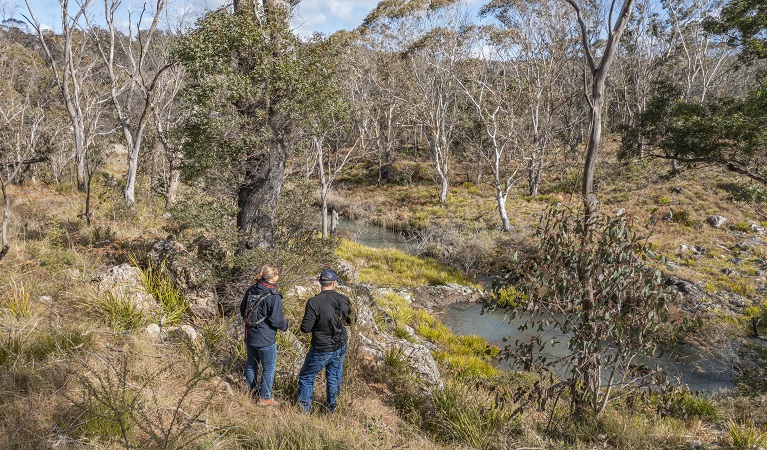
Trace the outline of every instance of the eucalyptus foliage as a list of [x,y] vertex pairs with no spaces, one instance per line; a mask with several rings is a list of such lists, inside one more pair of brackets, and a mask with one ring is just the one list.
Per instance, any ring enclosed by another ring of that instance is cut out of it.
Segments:
[[524,270],[517,274],[517,285],[525,289],[528,299],[512,313],[522,312],[527,319],[521,329],[531,329],[539,331],[533,338],[507,346],[501,354],[526,370],[546,375],[549,382],[541,384],[532,392],[544,403],[549,400],[569,399],[570,410],[578,414],[590,413],[599,414],[621,389],[648,381],[648,369],[637,370],[636,356],[654,352],[667,322],[667,303],[670,293],[664,285],[661,273],[647,266],[646,257],[651,254],[646,237],[635,232],[636,222],[622,213],[612,216],[597,211],[588,215],[559,205],[550,207],[542,217],[536,235],[540,240],[537,254]]

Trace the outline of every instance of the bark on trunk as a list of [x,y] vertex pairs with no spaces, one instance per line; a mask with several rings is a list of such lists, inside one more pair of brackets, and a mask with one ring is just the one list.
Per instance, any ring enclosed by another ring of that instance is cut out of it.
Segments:
[[7,254],[10,249],[10,245],[8,241],[7,234],[7,228],[10,215],[10,200],[7,194],[6,189],[6,184],[0,180],[0,188],[2,189],[2,193],[4,202],[3,212],[2,231],[2,246],[0,249],[0,260]]
[[511,230],[511,226],[505,206],[506,204],[506,198],[503,194],[502,190],[500,186],[496,186],[496,199],[502,223],[502,228],[505,233]]
[[180,183],[180,179],[181,171],[177,168],[172,168],[169,176],[167,192],[166,193],[166,201],[165,208],[172,208],[175,204],[177,200],[177,194]]
[[281,189],[288,152],[287,143],[282,139],[274,139],[270,146],[271,150],[266,154],[257,155],[249,159],[244,184],[239,188],[238,197],[238,208],[237,224],[240,234],[240,250],[272,247],[274,243],[274,220],[277,203]]

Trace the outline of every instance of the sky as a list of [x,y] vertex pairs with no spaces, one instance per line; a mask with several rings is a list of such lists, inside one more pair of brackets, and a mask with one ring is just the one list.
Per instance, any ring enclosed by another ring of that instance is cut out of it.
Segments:
[[[302,0],[293,10],[291,25],[298,35],[309,36],[316,32],[328,35],[341,29],[353,30],[359,26],[367,15],[375,8],[380,0]],[[170,26],[175,27],[179,24],[178,16],[190,25],[207,10],[215,9],[233,0],[169,0],[169,10],[173,12]],[[40,23],[44,26],[58,31],[60,29],[59,4],[57,0],[29,0],[34,13]],[[13,11],[13,17],[20,18],[21,14],[28,15],[25,0],[0,0],[0,7],[5,5],[7,10]],[[127,6],[133,10],[139,10],[145,0],[122,0],[123,7]],[[103,0],[91,0],[92,6],[101,13],[103,9]],[[470,7],[477,8],[482,0],[467,0]],[[76,0],[70,0],[70,4],[76,4]],[[146,0],[151,4],[154,0]]]
[[[330,34],[341,29],[353,29],[360,25],[369,12],[375,8],[379,0],[302,0],[294,9],[291,25],[299,35],[309,36],[315,32]],[[170,8],[177,13],[173,16],[183,17],[186,22],[191,23],[207,10],[215,9],[226,3],[226,0],[170,0]],[[30,4],[36,17],[44,26],[56,29],[60,28],[58,13],[59,4],[57,0],[30,0]],[[23,0],[0,0],[0,4],[6,4],[14,12],[13,17],[20,18],[21,14],[27,15],[27,7]],[[129,5],[133,9],[141,8],[142,0],[123,0],[124,5]],[[92,0],[92,5],[100,11],[104,2],[97,0]],[[177,24],[178,20],[172,20]],[[69,1],[74,4],[74,0]]]

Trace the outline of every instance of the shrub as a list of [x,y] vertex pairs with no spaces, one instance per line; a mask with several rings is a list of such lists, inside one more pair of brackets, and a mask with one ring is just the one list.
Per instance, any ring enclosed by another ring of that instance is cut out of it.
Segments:
[[744,221],[740,221],[733,224],[732,229],[736,231],[744,232],[746,233],[751,232],[751,226],[750,222]]
[[525,305],[529,299],[525,293],[520,291],[515,287],[510,285],[494,290],[493,297],[495,302],[498,307],[507,308],[517,308]]
[[[621,214],[611,216],[594,211],[579,213],[562,205],[548,208],[542,217],[536,233],[540,240],[538,252],[531,261],[520,263],[520,274],[510,274],[509,281],[520,277],[530,301],[527,311],[529,315],[524,327],[540,331],[526,341],[505,349],[503,353],[521,367],[543,374],[557,373],[562,380],[557,386],[568,397],[571,411],[578,415],[602,413],[618,387],[630,385],[631,379],[628,364],[637,355],[651,351],[663,334],[662,326],[666,321],[666,303],[669,293],[664,285],[661,273],[646,267],[644,260],[651,253],[646,238],[633,231],[634,222]],[[563,336],[570,336],[565,353],[557,358],[547,358],[543,349],[558,344],[543,332],[544,328]],[[542,400],[550,398],[551,392],[541,390],[534,393]],[[604,388],[607,378],[611,383],[611,389]],[[561,399],[555,392],[553,399]]]

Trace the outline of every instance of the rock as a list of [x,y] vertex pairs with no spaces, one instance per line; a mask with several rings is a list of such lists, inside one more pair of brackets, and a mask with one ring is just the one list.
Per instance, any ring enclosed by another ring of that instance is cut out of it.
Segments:
[[53,298],[50,296],[40,296],[39,298],[39,302],[42,303],[50,304],[53,302]]
[[152,337],[156,339],[157,339],[161,338],[162,332],[161,328],[158,324],[152,323],[147,326],[144,331]]
[[342,260],[338,262],[336,267],[336,271],[339,276],[348,283],[355,283],[358,278],[359,274],[354,269],[351,263]]
[[715,309],[715,300],[712,296],[690,281],[671,275],[667,275],[665,285],[671,287],[675,287],[682,297],[680,308],[691,313],[695,313]]
[[729,268],[725,268],[721,270],[722,273],[728,276],[735,275],[737,275],[737,272]]
[[128,301],[139,310],[147,312],[156,312],[160,311],[160,307],[152,296],[146,291],[141,278],[141,270],[126,263],[121,265],[112,267],[97,277],[97,289],[98,295],[104,296],[111,295],[115,298],[120,299],[124,299]]
[[193,342],[197,340],[198,334],[192,326],[188,325],[183,325],[179,327],[175,327],[168,329],[167,333],[167,337],[170,341],[179,342],[184,341],[188,341]]
[[442,286],[425,286],[417,287],[412,289],[412,304],[418,307],[425,309],[430,312],[434,312],[454,303],[465,302],[480,302],[484,300],[488,297],[487,293],[483,290],[456,284],[450,284]]
[[754,232],[760,234],[765,234],[765,227],[762,226],[754,223],[753,222],[750,226],[750,229]]
[[443,383],[436,363],[429,349],[425,346],[417,343],[413,343],[387,335],[376,335],[373,339],[360,334],[359,338],[358,357],[362,365],[368,367],[380,367],[384,365],[387,356],[399,359],[404,366],[407,373],[415,377],[420,389],[423,393],[429,393],[436,387],[442,387]]
[[672,193],[681,194],[684,192],[684,189],[680,187],[675,187],[671,188],[671,190]]
[[[171,236],[164,240],[156,242],[149,253],[150,262],[154,270],[164,270],[173,280],[179,288],[185,291],[186,298],[191,310],[196,316],[208,319],[217,317],[219,313],[219,301],[216,291],[204,281],[207,277],[207,273],[195,265],[195,257],[187,251],[185,247]],[[195,247],[199,258],[224,258],[224,253],[217,240],[198,238],[195,242]]]
[[725,221],[726,223],[728,219],[720,215],[711,215],[707,220],[710,225],[716,228],[719,228],[724,225]]

